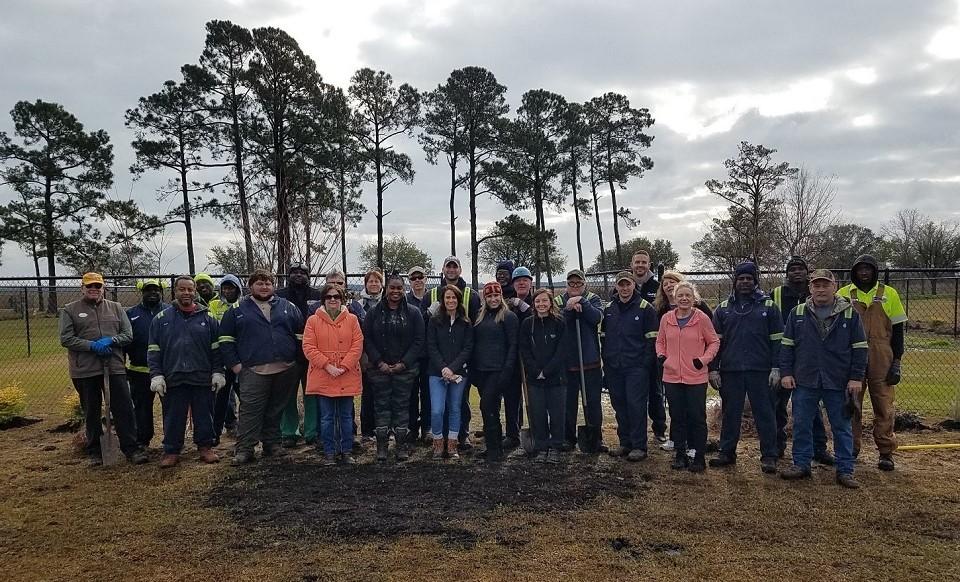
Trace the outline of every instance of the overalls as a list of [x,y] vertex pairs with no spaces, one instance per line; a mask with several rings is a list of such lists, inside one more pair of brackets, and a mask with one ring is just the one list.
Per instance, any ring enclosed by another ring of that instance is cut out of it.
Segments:
[[[870,395],[874,415],[873,426],[873,434],[876,445],[880,454],[892,454],[897,448],[894,431],[895,409],[895,387],[887,384],[886,378],[893,361],[893,353],[891,344],[892,332],[892,323],[882,306],[886,286],[881,283],[877,288],[876,293],[869,305],[865,305],[858,297],[858,289],[852,288],[850,295],[852,305],[860,315],[867,337],[869,353],[866,376],[866,382]],[[854,451],[860,451],[862,442],[862,407],[865,390],[861,390],[853,418]]]

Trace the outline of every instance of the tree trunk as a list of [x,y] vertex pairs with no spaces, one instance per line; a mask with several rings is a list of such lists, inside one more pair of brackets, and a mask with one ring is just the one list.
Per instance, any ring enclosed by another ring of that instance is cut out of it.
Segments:
[[237,182],[237,196],[239,204],[244,241],[245,259],[245,265],[248,273],[252,273],[254,269],[254,261],[253,246],[249,213],[249,207],[246,195],[245,180],[243,169],[243,144],[238,113],[236,89],[235,84],[231,89],[232,130],[234,157],[234,166]]
[[40,265],[36,245],[36,240],[34,234],[31,234],[31,257],[33,262],[36,279],[38,304],[37,305],[37,311],[43,308],[43,293],[41,276]]
[[583,258],[583,254],[581,232],[581,224],[577,194],[577,165],[575,159],[571,158],[572,167],[571,178],[571,182],[572,196],[575,215],[576,235],[576,239],[578,258],[578,266],[581,271],[585,271]]
[[181,164],[180,173],[184,212],[184,222],[186,233],[186,239],[189,273],[196,274],[191,214],[189,198],[189,186],[187,180],[187,173],[185,165],[185,159],[181,148]]
[[613,226],[615,238],[615,244],[618,268],[624,268],[624,263],[622,253],[618,222],[618,207],[616,199],[616,188],[611,175],[612,167],[612,155],[608,146],[607,153],[607,176],[612,200],[613,218]]
[[594,213],[598,234],[600,254],[599,254],[600,271],[606,272],[604,236],[603,236],[601,219],[599,210],[598,195],[595,178],[595,167],[593,157],[591,153],[590,160],[590,175],[591,189],[594,207]]
[[478,265],[479,244],[477,240],[476,215],[476,190],[477,186],[476,179],[476,156],[474,148],[472,146],[469,150],[469,175],[468,179],[469,187],[469,200],[471,247],[471,272],[472,278],[471,285],[475,291],[478,287],[479,274]]
[[57,313],[58,309],[55,252],[56,245],[53,220],[52,189],[51,179],[48,176],[45,180],[44,213],[44,220],[43,224],[46,248],[46,254],[48,281],[48,300],[47,313],[52,314]]
[[305,261],[308,271],[308,275],[312,274],[312,257],[311,246],[312,240],[309,198],[308,194],[305,191],[304,196],[304,206],[301,220],[305,231]]
[[456,256],[456,228],[455,224],[456,220],[455,209],[455,199],[457,183],[456,174],[456,157],[453,157],[451,164],[450,162],[451,174],[451,180],[449,204],[450,222],[450,253],[452,256]]
[[345,233],[346,208],[345,203],[345,179],[344,172],[341,165],[339,173],[338,187],[340,208],[340,227],[341,249],[342,269],[345,277],[348,272],[347,267],[347,253]]
[[291,239],[288,202],[287,198],[289,185],[283,158],[283,145],[285,140],[282,130],[283,117],[279,115],[275,116],[274,132],[274,173],[276,193],[277,221],[277,271],[286,275],[289,269],[291,246]]

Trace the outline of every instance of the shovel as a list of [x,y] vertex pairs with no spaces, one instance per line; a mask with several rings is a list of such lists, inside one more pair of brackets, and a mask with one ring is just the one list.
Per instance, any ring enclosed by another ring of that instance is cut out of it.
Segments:
[[103,389],[103,400],[105,411],[105,424],[100,439],[100,447],[102,462],[103,466],[112,466],[121,462],[123,456],[120,451],[118,437],[114,434],[111,417],[109,359],[104,361],[103,378],[104,376]]
[[528,416],[528,427],[520,429],[520,442],[522,449],[529,455],[536,453],[536,444],[529,425],[530,409],[528,391],[528,386],[524,366],[522,360],[520,362],[521,380],[521,384],[524,406]]
[[580,451],[586,454],[594,454],[599,451],[600,441],[600,427],[594,427],[590,425],[587,410],[587,406],[583,357],[582,343],[580,331],[580,317],[575,318],[576,330],[576,338],[579,368],[580,382],[580,392],[582,403],[585,424],[577,427],[577,444]]

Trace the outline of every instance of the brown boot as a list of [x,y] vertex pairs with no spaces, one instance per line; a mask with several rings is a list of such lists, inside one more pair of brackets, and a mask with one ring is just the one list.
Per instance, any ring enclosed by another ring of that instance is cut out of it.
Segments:
[[218,463],[220,460],[219,456],[213,451],[211,447],[200,447],[198,450],[200,460],[205,463],[210,464],[214,463]]
[[432,450],[433,458],[438,460],[443,458],[444,451],[444,447],[443,438],[434,438],[432,442],[433,442],[433,446]]
[[453,459],[459,459],[460,457],[458,450],[458,443],[456,438],[449,438],[447,444],[447,452],[448,458]]
[[177,465],[179,461],[179,454],[164,453],[161,458],[159,465],[162,468],[171,468]]

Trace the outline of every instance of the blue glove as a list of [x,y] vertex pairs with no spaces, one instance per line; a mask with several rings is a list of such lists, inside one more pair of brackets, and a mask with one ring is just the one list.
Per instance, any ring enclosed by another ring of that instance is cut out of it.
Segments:
[[112,346],[113,342],[113,337],[104,336],[97,340],[97,341],[103,345],[107,347],[108,347]]
[[99,355],[104,356],[110,355],[112,352],[110,345],[112,342],[112,338],[107,338],[105,337],[95,341],[91,345],[91,350]]

